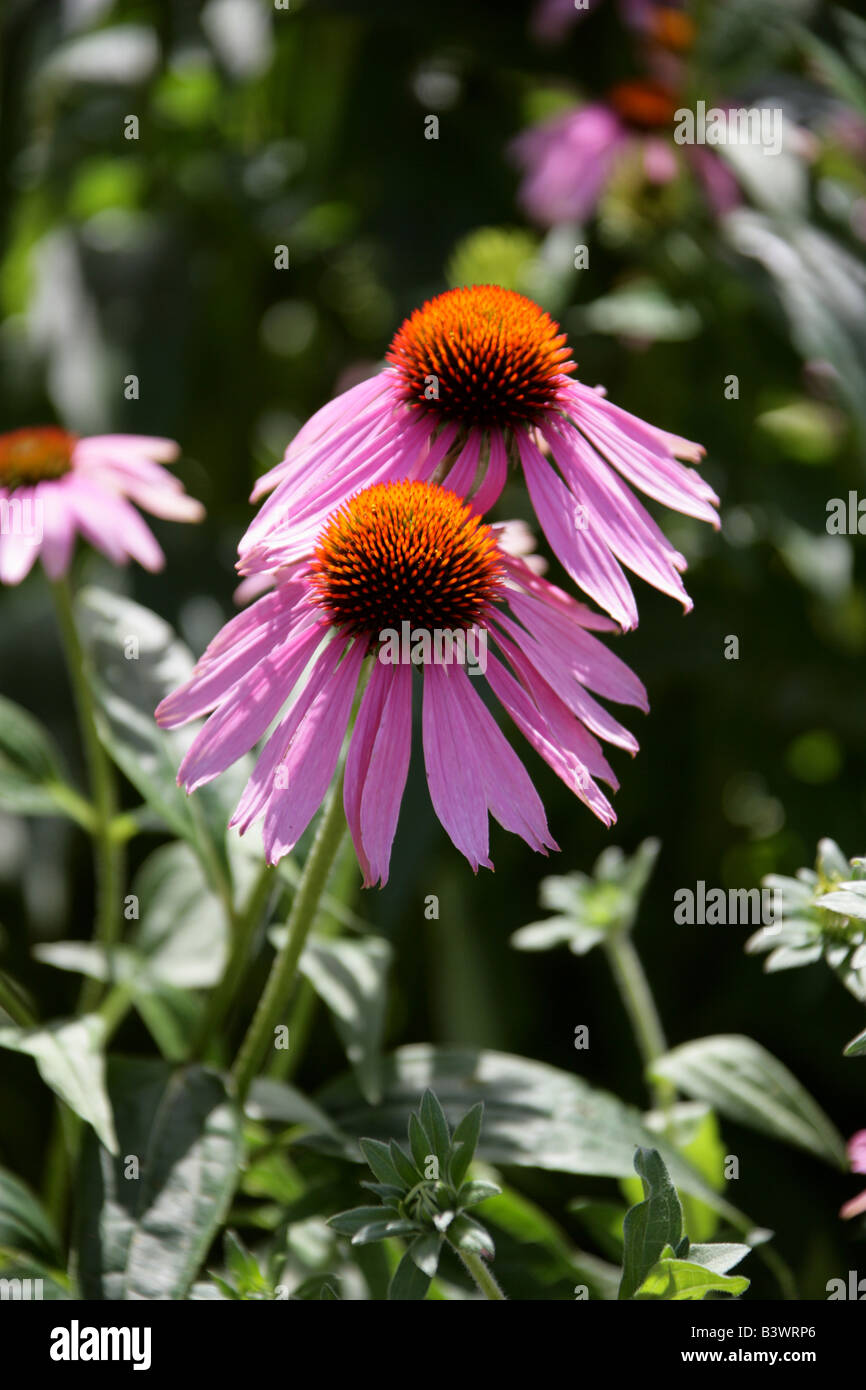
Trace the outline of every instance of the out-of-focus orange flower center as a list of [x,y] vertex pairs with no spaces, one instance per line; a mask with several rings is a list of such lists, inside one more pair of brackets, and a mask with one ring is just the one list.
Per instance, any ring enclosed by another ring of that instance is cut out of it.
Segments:
[[556,402],[557,377],[574,370],[565,336],[550,315],[526,297],[493,284],[452,289],[427,302],[406,319],[392,342],[386,357],[399,373],[405,398],[412,406],[439,413],[442,417],[469,425],[504,427],[535,420]]
[[686,52],[692,48],[696,35],[696,27],[693,18],[683,10],[666,6],[660,6],[654,11],[649,28],[650,37],[661,46],[680,52]]
[[619,83],[608,91],[608,102],[627,123],[643,130],[659,129],[672,126],[678,103],[674,95],[665,86],[650,80],[636,80]]
[[357,494],[330,517],[315,548],[311,582],[327,615],[337,627],[376,642],[382,629],[400,630],[404,620],[423,630],[467,628],[483,620],[489,605],[497,598],[502,572],[494,535],[456,494],[432,484],[415,481],[375,485]]
[[77,437],[57,427],[20,428],[0,435],[0,486],[10,489],[58,478],[70,470],[72,454]]

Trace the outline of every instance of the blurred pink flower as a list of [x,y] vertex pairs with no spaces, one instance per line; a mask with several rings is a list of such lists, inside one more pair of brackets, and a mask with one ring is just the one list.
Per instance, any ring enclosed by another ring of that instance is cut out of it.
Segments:
[[607,825],[616,817],[594,778],[618,786],[599,739],[636,753],[637,741],[590,693],[646,710],[646,694],[638,678],[590,632],[614,629],[612,621],[589,611],[498,545],[496,536],[458,495],[430,483],[415,481],[368,486],[331,512],[303,557],[275,576],[276,588],[229,622],[206,650],[189,681],[161,703],[155,717],[170,729],[211,712],[180,766],[178,781],[190,792],[220,774],[255,745],[279,716],[231,821],[242,833],[262,815],[266,859],[272,864],[291,851],[322,801],[333,776],[366,656],[372,659],[345,766],[344,805],[365,884],[385,883],[411,752],[412,663],[385,651],[388,631],[414,643],[420,634],[462,633],[473,660],[440,661],[433,648],[420,652],[423,681],[422,738],[428,785],[436,815],[472,868],[489,867],[488,813],[540,853],[554,847],[540,799],[525,769],[488,710],[466,666],[474,665],[524,736],[564,782]]
[[205,512],[200,503],[186,494],[181,483],[161,465],[177,458],[179,445],[168,439],[131,435],[110,435],[79,438],[57,427],[33,427],[0,435],[0,582],[15,586],[28,574],[38,555],[50,579],[60,579],[69,570],[76,534],[80,534],[117,566],[133,559],[149,570],[159,570],[165,561],[161,549],[136,507],[161,518],[186,522],[200,521]]
[[[555,42],[563,38],[573,25],[597,7],[601,0],[538,0],[532,13],[531,26],[534,37],[543,42]],[[645,29],[650,23],[654,10],[673,8],[669,5],[659,5],[656,0],[619,0],[619,9],[624,22],[637,30]]]
[[696,145],[676,146],[673,137],[677,101],[666,86],[653,80],[622,83],[610,90],[605,100],[573,108],[520,134],[511,144],[511,154],[524,173],[517,198],[530,219],[547,227],[564,221],[586,221],[595,211],[600,198],[622,160],[639,156],[647,182],[659,185],[669,183],[690,167],[700,182],[711,210],[720,217],[741,202],[738,184],[730,170],[712,150]]
[[[849,1141],[847,1147],[850,1166],[852,1172],[862,1174],[866,1173],[866,1130],[862,1130],[855,1133]],[[866,1212],[866,1188],[860,1194],[843,1205],[840,1211],[840,1216],[849,1219],[862,1213]]]
[[241,542],[238,568],[245,576],[290,566],[307,555],[329,513],[355,491],[379,482],[416,478],[441,482],[483,514],[497,501],[505,485],[509,463],[521,467],[536,516],[551,546],[571,578],[625,629],[637,625],[637,608],[623,566],[691,609],[680,575],[687,565],[625,483],[670,507],[718,526],[716,494],[697,472],[677,461],[697,462],[705,452],[700,445],[656,428],[607,401],[603,390],[572,381],[565,336],[548,314],[522,295],[493,285],[451,290],[428,302],[406,320],[391,344],[388,368],[325,405],[298,433],[280,463],[256,483],[253,501],[270,493]]

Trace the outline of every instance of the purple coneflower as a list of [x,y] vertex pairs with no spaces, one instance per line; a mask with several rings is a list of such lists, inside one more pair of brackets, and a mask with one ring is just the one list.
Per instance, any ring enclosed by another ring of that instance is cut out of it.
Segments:
[[716,495],[700,475],[677,460],[699,461],[703,447],[657,428],[606,401],[604,391],[571,379],[575,367],[559,325],[535,303],[512,291],[488,285],[450,290],[425,304],[404,322],[387,352],[389,367],[325,405],[296,435],[282,462],[257,482],[253,501],[271,492],[241,542],[239,568],[245,575],[293,564],[309,552],[328,514],[353,492],[379,482],[415,479],[440,481],[482,514],[500,497],[510,463],[521,466],[538,521],[569,576],[625,629],[637,625],[637,608],[623,566],[691,609],[680,575],[687,565],[626,484],[630,484],[671,508],[718,526]]
[[117,566],[133,559],[149,570],[158,570],[164,562],[162,550],[135,507],[140,507],[157,517],[179,521],[199,521],[205,513],[200,503],[186,494],[181,483],[161,465],[176,458],[180,448],[169,439],[130,435],[109,435],[80,438],[57,427],[22,428],[0,436],[0,583],[18,585],[40,555],[48,577],[57,581],[69,570],[75,538],[79,533]]
[[[387,882],[391,849],[409,765],[412,721],[412,663],[423,670],[422,736],[427,779],[434,809],[450,838],[472,865],[489,867],[488,814],[539,852],[554,848],[541,801],[525,769],[478,693],[479,681],[447,644],[461,635],[492,692],[534,749],[605,824],[613,822],[613,810],[594,779],[617,785],[598,740],[635,752],[636,740],[599,704],[594,695],[646,709],[645,690],[633,673],[590,632],[615,627],[539,576],[523,558],[509,553],[460,496],[439,486],[417,480],[368,486],[331,511],[307,556],[276,576],[277,587],[227,624],[201,658],[190,681],[163,701],[156,714],[161,726],[174,727],[211,712],[183,761],[177,780],[191,792],[222,772],[255,745],[279,715],[232,819],[242,833],[263,814],[265,857],[272,864],[291,851],[322,801],[335,771],[365,658],[372,658],[346,761],[343,803],[366,885]],[[400,652],[387,634],[398,634],[413,646]],[[439,660],[436,636],[445,637]]]
[[665,83],[650,79],[622,82],[611,88],[603,100],[575,107],[521,133],[511,144],[511,153],[525,174],[517,197],[530,219],[546,227],[569,221],[585,222],[594,212],[602,194],[624,161],[639,159],[648,184],[669,184],[688,168],[697,176],[711,210],[720,217],[742,202],[738,181],[714,151],[698,145],[677,145],[674,140],[675,113],[681,104]]

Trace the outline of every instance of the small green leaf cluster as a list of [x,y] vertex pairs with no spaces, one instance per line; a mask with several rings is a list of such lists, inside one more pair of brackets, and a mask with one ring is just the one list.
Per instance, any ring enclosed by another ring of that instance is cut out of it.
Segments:
[[463,1116],[452,1134],[445,1114],[435,1094],[428,1089],[424,1094],[418,1111],[410,1113],[408,1128],[409,1152],[393,1140],[388,1144],[364,1137],[359,1144],[376,1181],[361,1184],[377,1196],[381,1205],[361,1206],[331,1217],[330,1225],[358,1246],[399,1236],[409,1244],[392,1278],[388,1299],[423,1299],[438,1267],[445,1242],[459,1254],[493,1259],[495,1245],[488,1231],[466,1212],[489,1197],[500,1195],[500,1188],[489,1182],[466,1180],[481,1132],[483,1104],[477,1103]]
[[556,915],[520,928],[511,938],[511,944],[521,951],[542,951],[566,944],[574,954],[585,955],[610,934],[629,931],[635,921],[641,898],[654,866],[660,847],[658,840],[648,839],[640,844],[631,857],[615,846],[607,847],[596,861],[591,876],[578,872],[543,878],[540,891],[540,904]]

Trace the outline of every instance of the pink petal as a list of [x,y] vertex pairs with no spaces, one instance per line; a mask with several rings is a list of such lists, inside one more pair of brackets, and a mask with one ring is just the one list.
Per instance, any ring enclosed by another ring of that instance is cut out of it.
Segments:
[[638,615],[634,597],[622,569],[606,547],[586,529],[575,499],[538,449],[523,431],[517,431],[516,436],[529,492],[535,512],[551,546],[566,570],[580,587],[616,618],[624,629],[637,626]]
[[425,764],[431,799],[436,814],[455,846],[468,860],[475,872],[480,866],[492,868],[488,853],[488,828],[487,805],[477,751],[462,737],[462,721],[450,677],[457,668],[430,664],[424,670],[422,725]]
[[[267,862],[273,864],[292,850],[322,802],[333,776],[346,730],[362,664],[366,653],[364,642],[355,642],[347,651],[335,674],[318,692],[293,730],[281,759],[266,809],[263,833]],[[286,786],[276,785],[282,776]]]
[[412,720],[412,667],[407,665],[385,665],[377,660],[372,665],[370,680],[362,700],[347,759],[344,798],[345,809],[366,887],[378,882],[383,886],[387,882],[391,852],[410,761]]

